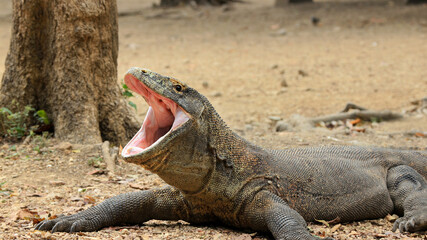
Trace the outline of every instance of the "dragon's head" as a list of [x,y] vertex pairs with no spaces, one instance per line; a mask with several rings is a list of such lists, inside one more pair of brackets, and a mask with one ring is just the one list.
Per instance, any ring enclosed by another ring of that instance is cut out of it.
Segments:
[[146,116],[141,128],[123,150],[122,155],[126,161],[138,164],[151,171],[156,173],[170,184],[187,191],[196,191],[211,167],[211,162],[206,155],[207,141],[206,127],[204,123],[206,113],[205,109],[208,102],[200,93],[174,78],[166,77],[146,69],[138,68],[132,68],[126,73],[124,81],[129,88],[143,97],[149,106]]

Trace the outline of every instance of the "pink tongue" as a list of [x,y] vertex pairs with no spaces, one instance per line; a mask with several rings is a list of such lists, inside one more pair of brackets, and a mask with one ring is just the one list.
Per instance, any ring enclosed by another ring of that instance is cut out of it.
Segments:
[[174,117],[169,108],[163,101],[157,98],[152,94],[151,94],[147,100],[149,101],[149,105],[151,105],[154,112],[154,115],[156,119],[159,128],[161,128],[170,127],[174,121]]

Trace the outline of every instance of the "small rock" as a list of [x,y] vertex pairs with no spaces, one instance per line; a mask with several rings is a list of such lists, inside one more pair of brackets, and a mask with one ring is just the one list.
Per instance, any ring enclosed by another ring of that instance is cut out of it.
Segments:
[[279,67],[278,64],[274,64],[271,68],[272,69],[277,69]]
[[214,97],[221,97],[222,95],[222,93],[220,92],[215,92],[215,93],[211,95]]
[[245,124],[245,129],[246,131],[250,131],[254,129],[253,125],[249,124]]
[[284,79],[281,81],[281,86],[284,87],[288,87],[287,81]]
[[67,142],[62,142],[57,145],[53,147],[56,149],[59,150],[71,150],[73,147],[71,143]]
[[324,121],[321,121],[317,123],[316,126],[319,127],[326,128],[326,125]]
[[286,87],[282,87],[277,93],[277,95],[280,95],[287,92],[287,88]]
[[49,184],[52,186],[59,186],[67,184],[66,183],[62,181],[49,181]]
[[305,71],[300,69],[299,71],[298,69],[298,74],[304,77],[307,77],[308,75],[309,74]]
[[320,18],[313,16],[311,19],[311,21],[314,26],[318,26],[320,22]]
[[204,88],[208,88],[209,87],[209,83],[206,81],[205,80],[202,84],[202,85]]
[[276,122],[282,120],[282,118],[277,116],[268,116],[268,119],[274,122]]
[[284,28],[283,28],[279,29],[279,30],[275,32],[275,35],[279,36],[283,36],[287,34],[287,30]]
[[291,127],[287,122],[283,121],[278,121],[275,127],[276,132],[279,132],[288,131],[292,128]]

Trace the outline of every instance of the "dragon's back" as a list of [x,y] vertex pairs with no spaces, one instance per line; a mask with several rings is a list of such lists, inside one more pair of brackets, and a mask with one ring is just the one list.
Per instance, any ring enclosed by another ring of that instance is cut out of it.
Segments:
[[[394,208],[387,189],[387,178],[389,169],[401,165],[411,166],[426,178],[427,174],[427,151],[410,151],[391,149],[350,146],[324,146],[320,147],[297,148],[282,150],[268,150],[272,156],[268,161],[274,175],[280,176],[275,190],[281,198],[285,200],[291,207],[295,209],[308,221],[313,221],[317,219],[324,219],[331,220],[338,216],[343,221],[353,221],[359,219],[383,217]],[[385,206],[380,209],[375,206]],[[361,212],[361,214],[352,214],[355,212]]]
[[273,158],[272,164],[280,169],[283,166],[295,166],[306,167],[310,169],[317,167],[324,166],[333,169],[343,169],[350,166],[359,169],[359,171],[366,171],[366,168],[375,167],[383,168],[385,170],[398,165],[407,165],[414,168],[427,179],[427,151],[423,151],[405,150],[385,148],[373,147],[347,146],[321,146],[319,147],[311,147],[291,148],[283,150],[267,150],[272,154]]

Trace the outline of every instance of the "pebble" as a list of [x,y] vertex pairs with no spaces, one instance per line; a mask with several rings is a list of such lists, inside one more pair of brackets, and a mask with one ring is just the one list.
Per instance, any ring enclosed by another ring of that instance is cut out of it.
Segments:
[[277,93],[277,95],[280,95],[287,92],[287,88],[286,87],[282,87]]
[[309,74],[305,71],[300,69],[299,71],[298,69],[298,74],[304,77],[307,77],[308,75]]
[[215,93],[211,95],[214,97],[221,97],[222,95],[222,93],[220,92],[215,92]]
[[49,181],[49,184],[53,186],[59,186],[67,184],[66,183],[62,181]]
[[253,130],[254,129],[253,125],[249,124],[245,124],[245,130],[248,131]]
[[273,36],[283,36],[287,34],[287,30],[284,28],[280,28],[282,29],[279,29],[273,33],[270,34]]
[[284,79],[283,79],[280,84],[282,87],[288,87],[288,84],[286,80]]
[[202,85],[204,88],[208,88],[209,87],[209,83],[206,81],[205,80],[202,84]]
[[268,119],[275,122],[282,120],[282,118],[277,116],[268,116]]
[[73,147],[71,143],[67,142],[62,142],[57,145],[53,147],[53,149],[62,150],[71,150]]
[[311,19],[311,21],[314,26],[318,26],[318,25],[320,22],[320,18],[313,16]]
[[291,127],[287,122],[283,121],[278,121],[275,127],[276,132],[281,132],[290,130]]
[[276,33],[276,35],[281,36],[286,35],[287,34],[287,30],[284,28],[279,29]]

